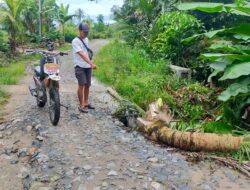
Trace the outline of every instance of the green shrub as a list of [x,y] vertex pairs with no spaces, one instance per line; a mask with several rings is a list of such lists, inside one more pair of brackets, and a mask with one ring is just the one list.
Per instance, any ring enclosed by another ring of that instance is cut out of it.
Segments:
[[7,36],[1,29],[0,32],[0,52],[6,52],[8,49],[7,40]]
[[207,45],[206,40],[202,40],[198,39],[195,41],[190,42],[192,43],[183,42],[183,38],[184,39],[203,30],[203,25],[193,16],[179,11],[175,11],[163,15],[157,20],[157,24],[151,28],[149,36],[149,41],[150,47],[148,48],[150,53],[154,58],[169,59],[172,64],[180,66],[189,68],[193,70],[193,76],[196,80],[201,81],[205,81],[210,73],[210,69],[205,66],[204,61],[202,61],[197,58]]
[[42,46],[46,47],[46,43],[43,39],[43,38],[47,38],[50,39],[55,42],[56,41],[61,41],[62,39],[62,35],[59,30],[55,29],[57,28],[52,27],[48,32],[43,33],[43,37],[41,38],[39,34],[35,33],[31,34],[27,34],[27,40],[28,38],[30,42],[39,44],[40,42],[40,46],[42,42]]
[[188,37],[201,31],[203,25],[194,17],[186,13],[177,11],[169,13],[163,15],[158,19],[157,24],[159,32],[152,44],[152,54],[156,57],[162,58],[166,58],[170,59],[173,64],[186,67],[191,67],[191,66],[195,60],[195,55],[200,52],[201,48],[196,47],[200,44],[189,43],[191,44],[186,44],[182,43],[182,40]]
[[91,30],[89,37],[91,39],[106,39],[107,38],[105,33],[104,32],[100,32],[93,30]]
[[70,25],[66,25],[65,28],[65,42],[71,43],[74,38],[80,34],[77,33],[79,33],[76,26]]

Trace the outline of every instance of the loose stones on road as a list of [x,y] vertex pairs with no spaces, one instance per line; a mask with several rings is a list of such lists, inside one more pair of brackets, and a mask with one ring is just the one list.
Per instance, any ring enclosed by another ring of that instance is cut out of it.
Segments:
[[78,190],[86,190],[85,186],[83,185],[85,184],[80,184],[78,188]]
[[26,127],[26,130],[27,132],[31,132],[33,128],[30,124],[29,126]]
[[148,161],[153,163],[157,163],[158,162],[158,158],[154,157],[150,158],[149,157]]
[[92,169],[92,166],[88,165],[86,165],[82,168],[86,171],[88,171]]
[[116,171],[112,170],[108,173],[108,176],[117,176],[118,175]]
[[161,184],[157,182],[152,182],[151,185],[153,189],[154,190],[163,190],[163,186]]

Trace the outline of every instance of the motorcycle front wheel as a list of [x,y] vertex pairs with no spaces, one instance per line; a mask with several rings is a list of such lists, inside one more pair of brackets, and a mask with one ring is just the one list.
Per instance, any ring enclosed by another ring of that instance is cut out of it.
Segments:
[[57,88],[54,88],[50,89],[50,100],[49,113],[51,122],[53,125],[57,125],[59,121],[60,117],[60,104],[59,89]]
[[47,97],[46,90],[44,89],[40,90],[37,90],[37,97],[36,98],[37,106],[42,108],[43,107],[44,107],[47,101]]

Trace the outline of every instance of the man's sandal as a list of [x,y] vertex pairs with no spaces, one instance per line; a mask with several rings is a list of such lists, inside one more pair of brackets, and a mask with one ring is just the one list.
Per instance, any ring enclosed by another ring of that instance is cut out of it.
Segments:
[[88,113],[88,108],[86,107],[78,107],[78,110],[83,113]]
[[91,104],[87,104],[89,105],[84,106],[84,108],[91,109],[95,109],[95,106],[94,108]]

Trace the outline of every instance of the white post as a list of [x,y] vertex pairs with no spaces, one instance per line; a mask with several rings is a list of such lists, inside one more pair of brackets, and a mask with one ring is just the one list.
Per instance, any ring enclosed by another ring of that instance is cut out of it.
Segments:
[[166,2],[162,1],[162,12],[164,15],[165,11],[165,3]]
[[41,38],[42,34],[42,0],[39,0],[39,35]]

